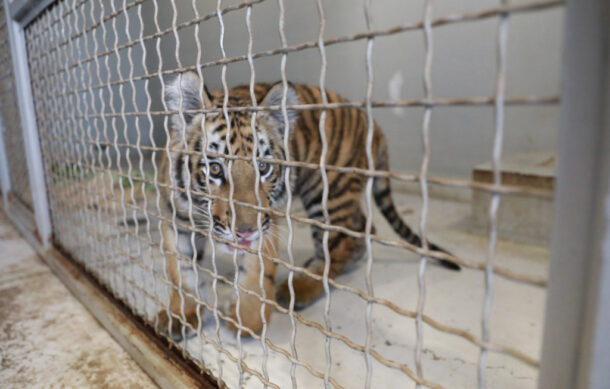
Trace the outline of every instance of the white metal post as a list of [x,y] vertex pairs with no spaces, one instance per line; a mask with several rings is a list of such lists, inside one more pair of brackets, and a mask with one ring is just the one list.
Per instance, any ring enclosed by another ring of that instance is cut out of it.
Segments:
[[2,193],[4,208],[8,210],[8,193],[11,189],[10,178],[10,174],[7,156],[4,140],[5,132],[5,128],[2,120],[2,116],[0,114],[0,182]]
[[7,29],[9,36],[16,90],[28,170],[37,230],[44,247],[49,247],[51,232],[51,225],[44,171],[34,106],[32,95],[25,39],[24,25],[13,19],[9,10],[9,0],[3,0],[7,19]]
[[606,0],[581,0],[567,2],[566,15],[561,108],[557,176],[557,186],[546,314],[539,384],[539,388],[607,388],[610,381],[610,335],[607,330],[610,317],[610,192],[609,184],[610,166],[610,78],[608,14],[610,8]]

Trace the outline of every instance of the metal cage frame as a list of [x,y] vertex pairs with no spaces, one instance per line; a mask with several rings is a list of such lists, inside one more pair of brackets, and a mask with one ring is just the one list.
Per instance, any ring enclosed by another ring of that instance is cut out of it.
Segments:
[[[610,336],[603,328],[610,320],[610,133],[610,36],[607,27],[610,22],[610,8],[605,0],[567,1],[562,78],[562,90],[557,169],[558,185],[555,196],[555,219],[553,227],[548,290],[539,383],[539,388],[603,388],[610,380],[609,362]],[[130,312],[120,305],[75,263],[53,247],[50,213],[31,88],[24,28],[54,0],[3,0],[6,12],[17,94],[33,203],[33,214],[10,199],[10,172],[3,137],[0,137],[0,171],[4,208],[11,219],[50,267],[114,337],[161,387],[190,386],[213,386],[217,380],[200,374],[197,368],[159,339]],[[0,130],[5,133],[0,120]]]

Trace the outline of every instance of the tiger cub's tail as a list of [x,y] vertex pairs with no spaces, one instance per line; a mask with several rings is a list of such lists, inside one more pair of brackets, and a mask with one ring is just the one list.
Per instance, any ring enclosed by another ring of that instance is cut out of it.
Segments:
[[[405,241],[419,247],[423,247],[421,239],[409,226],[401,217],[397,211],[391,194],[390,179],[386,177],[377,177],[374,179],[373,192],[374,198],[377,205],[388,222],[396,233]],[[387,161],[387,150],[384,143],[379,151],[376,166],[377,170],[388,170],[389,165]],[[443,259],[438,259],[439,263],[446,268],[457,271],[461,270],[460,266],[454,262]],[[448,251],[429,241],[428,246],[430,250],[440,251],[449,254]]]

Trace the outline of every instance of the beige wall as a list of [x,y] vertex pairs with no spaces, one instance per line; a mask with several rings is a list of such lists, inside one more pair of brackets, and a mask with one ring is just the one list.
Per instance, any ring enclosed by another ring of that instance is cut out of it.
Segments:
[[[496,67],[496,34],[498,18],[491,18],[480,21],[459,23],[434,29],[433,95],[437,97],[457,97],[490,96],[494,94]],[[507,95],[553,95],[559,92],[559,80],[563,13],[559,8],[528,14],[511,15],[509,29]],[[469,177],[473,165],[490,160],[493,135],[493,111],[491,107],[439,107],[433,110],[431,125],[431,175]],[[422,31],[413,31],[375,39],[373,67],[375,74],[374,99],[419,98],[423,96],[422,78],[424,55]],[[504,146],[505,155],[526,151],[555,149],[558,106],[507,107]],[[418,172],[421,158],[421,132],[422,108],[393,109],[375,109],[375,118],[389,138],[392,168],[397,171]],[[365,59],[366,40],[327,47],[328,66],[326,86],[353,100],[363,100],[366,86]],[[319,23],[315,1],[285,0],[286,14],[286,33],[289,46],[317,39]],[[366,30],[362,2],[350,0],[326,1],[326,39],[357,33]],[[421,21],[423,13],[423,1],[382,0],[373,3],[374,28],[382,29],[405,23]],[[253,7],[254,53],[279,47],[277,1],[267,1]],[[289,81],[314,84],[319,82],[320,60],[316,48],[288,55],[287,73]],[[246,54],[248,39],[244,9],[225,15],[225,48],[229,57]],[[496,6],[499,2],[480,0],[438,0],[434,6],[434,17],[481,10]],[[212,18],[201,25],[202,62],[220,59],[218,19]],[[280,79],[280,55],[255,60],[257,81],[273,81]],[[180,30],[180,58],[183,65],[193,65],[196,59],[194,26]],[[250,75],[248,63],[243,62],[228,65],[227,80],[230,86],[248,83]],[[175,68],[175,38],[170,33],[162,39],[163,69]],[[207,85],[212,89],[221,88],[219,65],[203,70]],[[177,0],[178,23],[193,18],[191,1]],[[169,2],[160,2],[160,28],[170,27],[173,14]],[[157,69],[155,41],[146,44],[149,51],[148,67]],[[201,14],[214,13],[216,3],[210,0],[200,7]],[[152,18],[152,8],[144,10],[144,16]],[[154,32],[154,24],[146,23],[147,32]],[[151,90],[154,95],[159,92],[153,79]],[[224,1],[223,6],[237,4],[241,1]]]

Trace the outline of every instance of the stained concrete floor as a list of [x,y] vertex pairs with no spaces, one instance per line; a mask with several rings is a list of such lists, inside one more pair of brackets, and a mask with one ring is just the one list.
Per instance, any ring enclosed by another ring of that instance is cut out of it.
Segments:
[[[24,242],[16,240],[16,249],[2,249],[2,272],[0,278],[0,301],[3,311],[9,311],[8,321],[0,315],[0,326],[32,328],[22,335],[24,345],[15,345],[6,357],[11,368],[0,374],[0,382],[18,382],[29,377],[42,377],[33,383],[41,386],[50,379],[63,387],[63,377],[74,377],[69,386],[88,387],[100,379],[108,388],[153,385],[38,260]],[[159,251],[140,248],[138,239],[119,237],[115,228],[108,229],[111,237],[76,226],[95,227],[99,221],[85,219],[73,206],[60,216],[64,223],[61,237],[85,264],[100,268],[101,275],[110,274],[108,281],[127,303],[152,322],[161,306],[114,275],[116,271],[164,302],[163,283],[146,268],[162,262]],[[238,387],[241,378],[237,366],[225,353],[238,357],[253,370],[266,371],[270,381],[281,388],[292,387],[290,360],[284,354],[262,346],[260,341],[244,338],[239,342],[221,319],[219,327],[210,311],[206,310],[201,340],[194,335],[179,344],[188,349],[191,358],[201,361],[216,376],[220,375],[229,387]],[[544,289],[494,277],[494,296],[490,322],[493,342],[513,347],[535,359],[539,358],[546,293]],[[431,263],[426,272],[427,295],[425,313],[444,324],[463,329],[479,337],[484,293],[483,274],[477,270],[449,271]],[[479,348],[464,339],[424,326],[423,363],[424,377],[449,388],[476,388]],[[462,257],[484,263],[487,251],[487,237],[472,234],[469,227],[471,203],[431,200],[428,221],[429,238]],[[372,274],[376,296],[392,301],[403,309],[414,309],[417,301],[417,282],[418,256],[401,250],[374,244]],[[415,329],[413,321],[376,303],[371,312],[372,333],[371,348],[384,357],[410,367],[414,366]],[[361,345],[365,343],[366,327],[365,313],[366,305],[358,296],[333,288],[330,294],[332,331]],[[519,273],[545,277],[548,269],[548,248],[502,240],[498,243],[496,263]],[[502,354],[490,353],[486,371],[488,388],[533,388],[537,386],[537,369]],[[330,375],[346,388],[363,387],[367,369],[364,355],[334,338],[330,343]],[[325,354],[326,339],[320,331],[297,321],[294,342],[298,360],[323,373],[327,365]],[[391,388],[397,385],[415,386],[401,371],[374,360],[372,364],[372,388]],[[292,323],[287,315],[276,312],[267,330],[267,339],[283,350],[291,351]],[[421,200],[416,195],[396,194],[395,200],[402,215],[414,228],[418,225]],[[310,230],[301,224],[295,224],[294,259],[299,266],[311,255]],[[341,275],[337,282],[364,290],[364,262],[359,262],[352,271]],[[297,386],[303,388],[324,387],[323,380],[310,374],[302,365],[297,364],[294,369]],[[325,299],[323,298],[299,313],[307,320],[324,323]],[[232,258],[219,253],[217,259],[219,272],[230,279],[233,269]],[[211,304],[214,299],[211,280],[202,272],[202,297]],[[376,212],[374,221],[380,236],[395,237],[387,224]],[[246,372],[241,383],[248,388],[263,388],[259,378]],[[230,296],[232,289],[219,282],[218,295]],[[67,350],[61,358],[45,354],[58,347]],[[287,270],[281,266],[278,273],[279,282],[287,277]],[[143,262],[139,265],[124,256],[126,252]],[[107,222],[118,226],[116,217],[109,215]],[[41,277],[39,273],[50,279],[44,282],[30,277]],[[42,357],[31,358],[40,349],[45,351]],[[151,231],[153,241],[158,241],[158,231]],[[51,293],[45,282],[61,292]],[[219,353],[213,345],[219,342],[223,352]],[[139,234],[147,235],[146,228],[139,228]],[[204,267],[210,267],[210,258],[204,260]],[[149,224],[154,227],[159,223],[153,218]],[[22,297],[19,290],[27,290],[28,294]],[[3,349],[8,340],[0,338]],[[303,216],[302,210],[295,209],[296,214]],[[287,258],[284,246],[281,257]],[[38,300],[45,302],[43,311]],[[95,255],[102,255],[101,263]],[[286,234],[284,222],[281,229]]]
[[155,388],[154,383],[96,321],[55,276],[10,224],[5,215],[0,210],[0,388]]
[[[535,359],[539,360],[546,292],[544,288],[519,283],[496,276],[494,280],[494,294],[490,318],[490,333],[492,342],[512,347]],[[424,313],[441,323],[466,330],[477,337],[481,337],[481,319],[485,290],[483,273],[478,270],[465,269],[454,273],[430,262],[426,271],[426,300]],[[460,337],[438,331],[424,324],[422,363],[424,378],[448,388],[477,388],[477,371],[479,348]],[[486,260],[488,236],[474,235],[470,230],[471,203],[430,199],[427,228],[429,238],[461,257],[482,263]],[[372,274],[375,296],[390,300],[402,308],[414,310],[417,304],[419,256],[404,250],[374,244]],[[373,304],[371,316],[372,331],[371,348],[384,357],[413,368],[416,339],[414,321],[378,304]],[[269,349],[266,363],[264,350],[258,340],[243,338],[240,345],[233,333],[221,324],[220,335],[223,346],[235,356],[240,355],[250,368],[263,371],[265,363],[271,381],[281,388],[292,388],[291,364],[286,356]],[[329,315],[332,331],[361,345],[365,345],[366,329],[365,301],[351,293],[331,288]],[[506,355],[491,352],[487,358],[486,378],[487,387],[496,389],[537,388],[537,369]],[[499,240],[496,250],[496,264],[522,274],[546,277],[548,269],[548,247]],[[345,388],[364,388],[367,366],[363,353],[350,348],[342,340],[332,339],[330,343],[330,375]],[[326,339],[318,330],[296,321],[295,349],[299,360],[308,363],[319,372],[324,372],[327,365],[325,354]],[[208,344],[203,345],[193,336],[186,345],[194,358],[207,361],[207,365],[214,374],[221,374],[228,387],[239,387],[239,373],[235,364]],[[414,383],[402,372],[372,359],[371,388],[415,387]],[[267,337],[272,343],[286,350],[291,350],[292,325],[289,316],[275,312],[268,329]],[[418,228],[421,205],[420,196],[394,193],[394,198],[400,213],[411,226]],[[309,227],[295,222],[294,256],[296,264],[302,266],[312,251]],[[365,263],[362,261],[336,279],[342,284],[365,290]],[[295,378],[299,388],[324,388],[323,380],[310,374],[302,365],[296,365]],[[305,319],[324,323],[325,297],[299,312]],[[379,212],[374,212],[374,222],[379,236],[394,239],[394,234]],[[230,255],[218,254],[217,261],[220,272],[230,276],[233,267]],[[214,318],[207,314],[203,332],[209,339],[216,340]],[[264,388],[259,378],[246,372],[242,383],[247,388]],[[284,266],[279,266],[278,281],[284,280],[288,273]],[[203,294],[212,302],[211,281]],[[219,283],[219,295],[227,287]],[[282,223],[283,236],[287,236],[285,223]],[[282,247],[282,258],[287,258],[286,249]],[[296,215],[305,216],[297,206]]]

